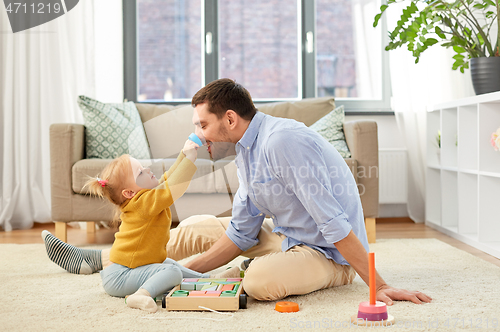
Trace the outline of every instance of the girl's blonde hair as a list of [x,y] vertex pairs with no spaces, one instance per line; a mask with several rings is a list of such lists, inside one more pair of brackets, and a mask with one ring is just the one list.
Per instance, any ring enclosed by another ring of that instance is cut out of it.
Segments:
[[110,225],[114,227],[118,226],[120,222],[120,205],[127,200],[122,194],[122,192],[125,188],[125,180],[132,172],[131,168],[130,157],[127,153],[115,159],[103,169],[97,177],[91,177],[85,184],[83,188],[88,190],[92,196],[103,198],[106,198],[115,205],[115,211],[113,219]]

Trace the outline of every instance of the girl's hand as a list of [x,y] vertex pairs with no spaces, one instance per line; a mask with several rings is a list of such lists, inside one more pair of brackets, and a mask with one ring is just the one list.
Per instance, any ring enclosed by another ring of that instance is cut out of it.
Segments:
[[199,145],[188,139],[185,143],[185,144],[182,151],[188,159],[189,159],[194,163],[197,157],[197,150],[199,147]]

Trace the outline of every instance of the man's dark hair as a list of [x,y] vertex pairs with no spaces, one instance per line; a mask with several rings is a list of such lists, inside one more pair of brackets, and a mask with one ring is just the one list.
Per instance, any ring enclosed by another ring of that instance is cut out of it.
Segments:
[[227,78],[223,78],[214,81],[208,84],[200,90],[193,96],[192,101],[193,108],[197,106],[197,105],[207,103],[209,112],[215,114],[220,119],[223,117],[227,110],[233,110],[242,118],[246,120],[251,120],[257,111],[254,105],[250,94],[242,85],[237,83],[233,80]]

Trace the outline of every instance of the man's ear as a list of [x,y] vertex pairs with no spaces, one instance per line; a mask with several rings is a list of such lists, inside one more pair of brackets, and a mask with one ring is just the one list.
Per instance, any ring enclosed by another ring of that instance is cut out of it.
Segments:
[[239,117],[237,113],[235,111],[231,110],[227,110],[226,113],[226,118],[225,120],[229,126],[229,127],[233,128],[237,126],[239,121]]
[[122,189],[122,194],[125,198],[130,199],[134,197],[136,193],[133,190],[129,189],[124,189],[123,191]]

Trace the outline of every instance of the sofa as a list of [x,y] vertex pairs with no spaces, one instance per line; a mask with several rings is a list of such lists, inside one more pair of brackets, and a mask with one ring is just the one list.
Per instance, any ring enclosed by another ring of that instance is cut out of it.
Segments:
[[[50,131],[51,195],[52,218],[56,226],[55,235],[63,241],[67,242],[67,223],[77,221],[88,221],[87,232],[95,232],[95,222],[112,220],[113,212],[111,204],[106,201],[91,196],[82,188],[89,176],[95,176],[109,163],[111,159],[85,159],[85,128],[83,124],[65,123],[51,124]],[[239,187],[233,155],[213,162],[205,148],[201,148],[195,163],[198,169],[185,194],[171,207],[173,222],[180,221],[192,215],[207,214],[218,216],[231,216],[232,196]],[[191,105],[182,105],[178,106],[136,103],[150,148],[151,159],[141,161],[144,167],[149,166],[158,178],[173,164],[186,139],[194,129],[192,122],[193,109]],[[344,158],[355,178],[360,192],[369,242],[375,242],[375,219],[378,215],[378,151],[377,126],[375,121],[345,121],[343,128],[347,144],[351,153],[351,158]],[[275,116],[295,119],[309,126],[333,110],[335,106],[333,97],[325,97],[286,102],[255,104],[259,111]]]

